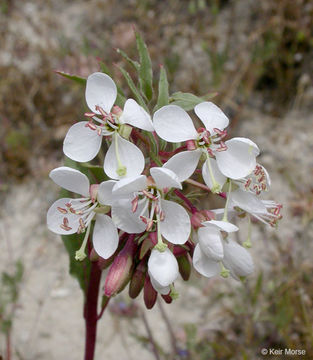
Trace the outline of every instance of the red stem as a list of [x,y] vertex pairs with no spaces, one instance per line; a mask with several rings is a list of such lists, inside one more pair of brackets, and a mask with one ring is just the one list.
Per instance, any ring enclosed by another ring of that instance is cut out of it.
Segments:
[[101,270],[98,266],[97,262],[91,262],[91,265],[89,281],[86,297],[84,308],[85,328],[86,328],[85,341],[85,360],[93,360],[95,351],[98,314],[97,315],[98,297],[100,284],[101,274]]
[[9,329],[6,335],[6,360],[11,360],[11,330]]
[[181,198],[190,209],[191,213],[193,214],[199,211],[198,210],[193,204],[192,204],[190,200],[186,197],[177,189],[175,189],[174,192],[179,198]]

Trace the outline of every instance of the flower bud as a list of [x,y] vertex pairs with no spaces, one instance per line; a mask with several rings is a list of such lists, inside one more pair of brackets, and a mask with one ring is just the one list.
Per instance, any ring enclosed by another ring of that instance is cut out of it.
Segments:
[[179,256],[180,256],[187,253],[186,247],[185,249],[184,247],[175,245],[173,248],[173,253],[176,257]]
[[145,258],[144,257],[150,249],[151,250],[157,243],[157,236],[156,232],[152,232],[154,233],[150,233],[148,238],[145,239],[142,243],[140,250],[139,258],[141,259]]
[[95,262],[99,260],[100,259],[99,255],[95,252],[94,248],[92,248],[89,255],[89,258],[91,262]]
[[193,140],[188,140],[187,142],[186,140],[187,150],[191,151],[192,150],[196,150],[197,146],[196,147],[196,142]]
[[188,281],[191,273],[191,264],[189,259],[188,254],[183,254],[185,255],[178,256],[177,259],[179,270],[180,273],[184,281]]
[[169,304],[172,303],[173,299],[172,298],[169,294],[165,295],[161,295],[165,302]]
[[142,259],[136,268],[133,274],[129,287],[129,296],[134,299],[138,296],[142,289],[144,285],[145,281],[145,277],[147,269],[147,266],[146,259]]
[[155,289],[153,287],[151,283],[149,275],[147,274],[145,279],[144,290],[144,299],[145,305],[147,309],[151,309],[155,305],[157,298],[157,293]]
[[193,214],[191,218],[191,223],[194,228],[197,229],[202,226],[202,222],[211,220],[215,218],[215,214],[211,211],[207,210],[202,210]]
[[115,105],[114,105],[111,111],[112,113],[113,114],[117,116],[121,116],[123,111],[122,110],[119,106]]
[[104,290],[104,294],[109,297],[117,293],[126,286],[130,278],[130,274],[132,270],[133,266],[133,259],[137,246],[134,241],[134,237],[130,236],[126,244],[119,254],[115,258],[110,268],[105,281]]

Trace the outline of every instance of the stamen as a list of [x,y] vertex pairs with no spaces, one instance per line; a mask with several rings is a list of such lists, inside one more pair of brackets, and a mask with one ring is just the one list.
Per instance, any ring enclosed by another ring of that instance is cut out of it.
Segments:
[[63,220],[63,224],[60,224],[60,226],[63,230],[68,231],[72,230],[73,229],[69,226],[69,222],[67,217],[64,217]]
[[166,250],[167,246],[168,245],[163,242],[160,227],[160,215],[158,214],[156,215],[157,219],[157,234],[158,242],[156,246],[154,248],[160,251],[160,252],[164,252]]
[[138,199],[139,199],[138,195],[132,200],[131,204],[132,202],[132,211],[134,214],[137,210],[138,206]]
[[57,210],[63,214],[67,214],[69,212],[65,209],[60,207],[57,207]]

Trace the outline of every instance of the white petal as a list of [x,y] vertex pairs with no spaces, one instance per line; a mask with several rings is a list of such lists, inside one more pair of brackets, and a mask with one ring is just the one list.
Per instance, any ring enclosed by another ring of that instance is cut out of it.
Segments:
[[162,287],[168,286],[176,280],[178,276],[178,264],[176,259],[172,252],[168,248],[163,252],[156,250],[152,250],[148,262],[148,266],[149,272],[155,281]]
[[256,213],[262,214],[263,213],[267,214],[267,210],[265,206],[261,200],[256,196],[252,194],[241,190],[239,189],[231,193],[231,202],[233,206],[237,206],[243,210],[251,214]]
[[[112,219],[116,226],[120,229],[128,233],[140,233],[146,230],[146,225],[139,217],[143,209],[145,202],[139,203],[137,211],[134,214],[132,211],[132,207],[131,198],[126,199],[122,199],[118,201],[112,205],[111,213]],[[148,211],[146,211],[141,215],[148,216]]]
[[222,260],[224,255],[223,250],[222,237],[219,229],[213,226],[209,226],[211,227],[199,227],[198,232],[199,244],[203,253],[210,259],[216,261]]
[[220,266],[218,262],[208,259],[203,252],[202,252],[199,244],[197,244],[194,251],[193,258],[193,265],[196,270],[201,274],[209,278],[219,274],[220,270]]
[[155,112],[153,119],[153,123],[155,130],[160,137],[165,140],[171,142],[178,142],[185,141],[197,138],[198,134],[193,124],[192,120],[185,110],[175,105],[167,105]]
[[155,280],[150,272],[149,271],[150,280],[153,287],[156,291],[163,295],[165,295],[169,294],[170,290],[170,286],[167,286],[163,287]]
[[101,107],[105,112],[109,113],[115,101],[117,94],[117,89],[115,84],[113,80],[109,76],[101,72],[97,72],[90,75],[87,79],[86,89],[85,96],[87,104],[90,110],[95,113],[100,114],[100,113],[96,108],[97,105]]
[[114,180],[109,180],[103,182],[99,185],[97,197],[98,202],[102,205],[108,205],[108,206],[112,205],[115,200],[116,202],[116,198],[117,198],[112,192],[114,185],[118,182]]
[[81,121],[73,125],[68,131],[64,140],[63,147],[63,151],[66,156],[75,161],[82,162],[86,162],[92,160],[98,153],[100,149],[102,140],[102,136],[98,135],[97,131],[93,130],[85,125],[89,123],[85,121]]
[[[69,198],[61,198],[53,203],[49,209],[47,213],[47,227],[52,231],[57,234],[64,235],[69,235],[77,232],[79,225],[79,216],[70,212],[64,214],[58,210],[58,208],[67,209],[65,204],[70,202],[73,199]],[[66,217],[68,221],[68,226],[72,229],[66,230],[62,229],[61,225]]]
[[202,222],[202,225],[206,226],[210,226],[210,225],[218,227],[219,229],[228,233],[235,232],[239,230],[239,228],[235,225],[231,223],[225,221],[211,220],[209,221]]
[[109,216],[101,214],[96,214],[96,220],[93,232],[93,245],[95,250],[98,255],[105,259],[109,258],[116,250],[118,246],[119,241],[117,229],[112,220]]
[[152,132],[154,130],[151,118],[149,114],[145,111],[143,107],[140,106],[136,101],[132,99],[128,99],[125,104],[124,107],[123,112],[120,118],[121,123],[126,123],[138,128],[148,131]]
[[128,178],[117,181],[113,189],[113,193],[116,195],[128,195],[138,191],[144,190],[147,186],[147,179],[145,175],[140,175],[134,178]]
[[217,165],[217,163],[215,159],[210,158],[210,159],[205,161],[202,167],[202,176],[204,181],[209,188],[212,189],[213,185],[213,183],[211,175],[208,166],[208,161],[210,161],[211,166],[213,175],[215,180],[220,186],[222,188],[225,183],[227,178],[222,174]]
[[75,193],[83,195],[85,197],[90,197],[89,190],[90,185],[88,177],[84,174],[77,170],[69,167],[59,167],[51,171],[49,175],[52,180],[58,185],[67,190]]
[[256,156],[260,153],[257,145],[250,140],[245,138],[234,138],[225,142],[227,149],[227,151],[215,152],[217,163],[220,170],[224,175],[232,179],[237,179],[245,177],[253,171],[256,165]]
[[194,110],[196,114],[201,120],[205,126],[208,131],[212,134],[213,133],[213,129],[216,128],[221,130],[225,129],[228,125],[229,124],[229,120],[228,118],[218,106],[211,102],[204,102],[195,106]]
[[190,219],[188,214],[186,210],[180,205],[172,201],[162,200],[161,201],[161,207],[163,212],[165,216],[164,220],[160,222],[160,227],[161,233],[164,238],[170,242],[174,244],[184,244],[188,239],[190,234],[191,228]]
[[201,154],[201,150],[195,150],[191,151],[187,151],[181,152],[175,155],[168,160],[163,166],[163,167],[171,170],[177,175],[180,182],[184,181],[190,177],[194,172],[197,167]]
[[117,174],[118,164],[116,156],[115,141],[115,134],[112,138],[112,143],[109,148],[106,154],[104,164],[104,170],[108,177],[115,179],[119,179],[131,177],[134,178],[141,174],[144,168],[145,164],[145,160],[143,155],[140,149],[132,143],[126,140],[117,133],[118,151],[119,157],[122,165],[126,167],[126,176],[121,176]]
[[254,266],[252,258],[248,251],[243,247],[234,241],[228,239],[228,243],[225,241],[223,242],[224,246],[224,256],[223,263],[226,268],[231,271],[231,275],[237,279],[242,276],[247,276],[251,274],[254,270]]
[[182,186],[177,176],[172,170],[165,168],[158,167],[154,167],[150,169],[150,173],[159,189],[168,188],[177,188],[182,189]]

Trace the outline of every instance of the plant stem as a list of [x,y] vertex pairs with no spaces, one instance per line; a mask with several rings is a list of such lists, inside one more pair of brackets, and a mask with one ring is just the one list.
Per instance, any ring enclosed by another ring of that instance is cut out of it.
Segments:
[[177,189],[175,189],[174,192],[179,198],[181,198],[190,209],[191,213],[193,214],[199,211],[198,210],[193,204],[192,204],[190,200],[186,197]]
[[93,360],[95,351],[98,315],[97,313],[98,297],[100,284],[101,274],[101,270],[99,267],[97,262],[91,262],[91,266],[88,286],[84,308],[85,328],[86,328],[85,339],[85,360]]
[[[183,181],[197,187],[206,191],[211,192],[211,191],[207,186],[192,179],[187,179]],[[217,194],[219,196],[226,199],[226,197],[227,197],[225,192],[221,192]]]
[[153,337],[152,332],[145,315],[143,310],[142,312],[141,310],[141,316],[145,327],[148,334],[149,341],[152,347],[152,349],[154,356],[156,360],[160,360],[160,356],[155,342]]

